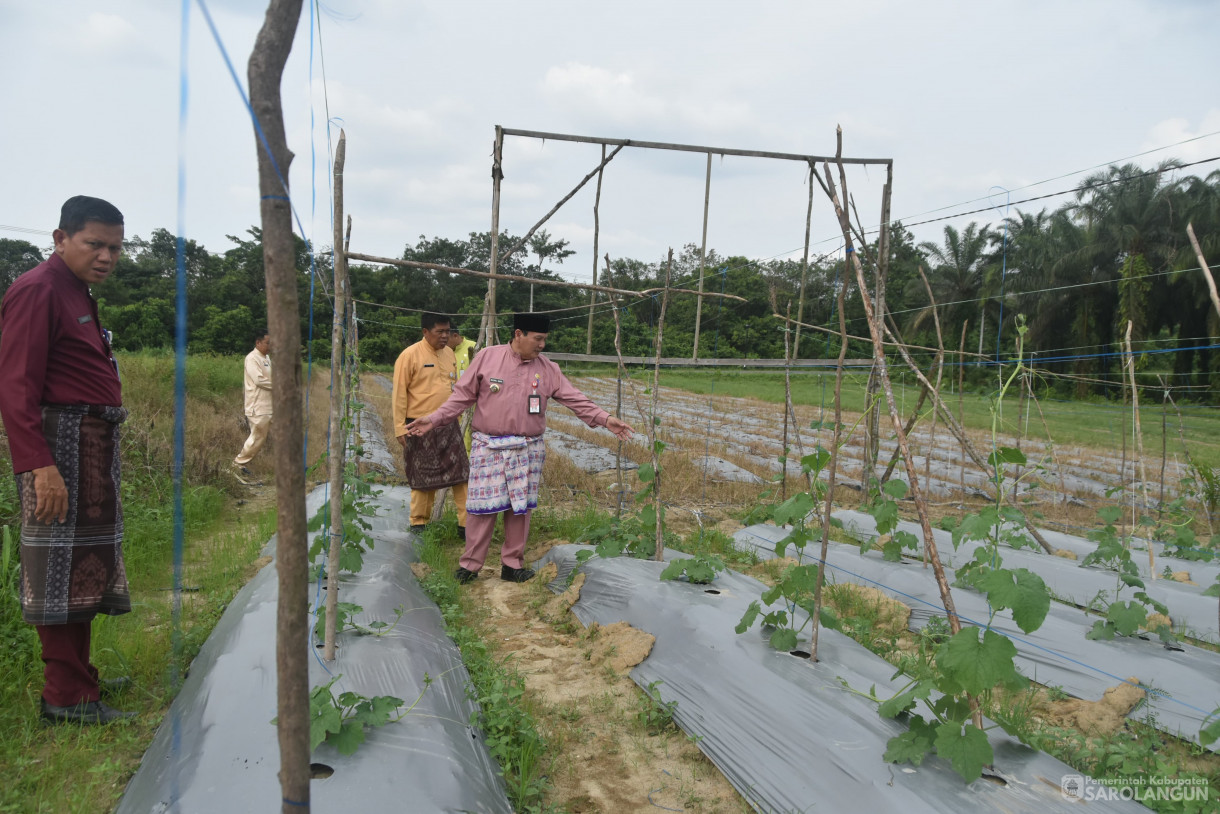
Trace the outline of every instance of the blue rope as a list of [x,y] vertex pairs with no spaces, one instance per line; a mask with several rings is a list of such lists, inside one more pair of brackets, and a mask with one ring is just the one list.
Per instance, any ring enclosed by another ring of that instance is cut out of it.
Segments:
[[[1212,711],[1202,709],[1172,697],[1160,690],[1113,674],[1094,666],[1028,640],[992,627],[988,624],[974,620],[960,614],[955,614],[959,620],[1005,637],[1013,641],[1041,651],[1121,683],[1138,687],[1148,693],[1153,694],[1208,717]],[[811,553],[808,557],[813,561],[884,590],[892,594],[946,613],[942,606],[924,599],[908,594],[893,587],[853,572],[845,568],[822,560]],[[771,550],[775,549],[770,540],[746,529],[748,534],[770,545]]]
[[[185,451],[187,306],[187,279],[185,261],[185,212],[186,190],[185,146],[189,105],[188,45],[189,41],[190,0],[182,0],[180,39],[179,112],[178,131],[176,275],[175,351],[173,485],[173,569],[172,650],[170,675],[171,691],[176,693],[181,681],[178,671],[178,660],[182,653],[181,616],[182,581],[184,560],[184,517],[182,479]],[[171,754],[179,754],[181,750],[181,722],[178,707],[174,705],[171,714]],[[180,795],[176,772],[172,777],[170,799],[176,802]]]

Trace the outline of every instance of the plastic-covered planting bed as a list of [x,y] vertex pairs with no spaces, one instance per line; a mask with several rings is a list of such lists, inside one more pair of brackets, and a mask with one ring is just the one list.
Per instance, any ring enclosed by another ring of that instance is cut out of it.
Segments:
[[[375,543],[359,576],[343,576],[341,600],[364,606],[358,622],[393,621],[395,607],[406,610],[401,622],[384,637],[340,635],[336,661],[323,666],[320,658],[310,658],[310,686],[316,686],[342,674],[334,689],[369,695],[393,695],[411,703],[423,692],[419,705],[401,721],[372,730],[355,755],[344,757],[326,743],[315,749],[311,759],[334,773],[311,783],[311,802],[321,811],[409,811],[512,812],[496,767],[478,731],[468,724],[476,708],[466,696],[467,673],[454,644],[445,634],[438,609],[422,592],[410,570],[413,535],[398,530],[408,527],[407,488],[392,488],[377,498],[378,516],[372,520]],[[120,814],[280,811],[279,745],[272,721],[276,714],[276,572],[269,564],[236,596],[191,666],[188,677],[118,806]],[[324,489],[310,494],[310,515],[321,505]]]
[[[1220,654],[1186,644],[1167,648],[1155,636],[1121,637],[1106,642],[1085,639],[1096,617],[1053,601],[1044,624],[1030,635],[1021,631],[1006,610],[997,614],[991,628],[1011,639],[1018,650],[1016,666],[1023,675],[1044,685],[1059,688],[1075,697],[1092,701],[1101,699],[1105,690],[1133,677],[1154,691],[1127,717],[1146,720],[1159,729],[1194,742],[1204,719],[1220,699]],[[885,562],[876,551],[863,555],[858,547],[832,543],[827,552],[827,582],[874,586],[911,608],[910,629],[920,630],[931,617],[945,615],[932,571],[917,561]],[[788,529],[756,524],[733,535],[739,546],[753,549],[763,558],[774,558],[776,546],[788,535]],[[953,595],[957,611],[965,623],[984,625],[991,614],[984,596],[958,588]],[[789,545],[784,553],[795,558],[799,553]],[[952,585],[954,569],[946,567],[946,576]],[[807,548],[806,562],[817,549]],[[1014,552],[1005,551],[1005,563]],[[1219,742],[1211,750],[1220,751]]]
[[[1160,555],[1156,559],[1157,580],[1150,578],[1147,549],[1131,551],[1132,561],[1138,568],[1145,582],[1147,595],[1166,605],[1175,628],[1189,632],[1191,637],[1220,644],[1220,624],[1217,598],[1204,596],[1203,592],[1215,582],[1220,565],[1186,561]],[[1004,549],[1002,555],[1005,566],[1026,568],[1042,577],[1054,596],[1065,602],[1086,607],[1099,597],[1109,601],[1130,598],[1133,589],[1127,588],[1116,596],[1116,590],[1121,585],[1115,572],[1096,566],[1081,566],[1078,561],[1046,554],[1040,549]],[[960,566],[972,560],[979,543],[966,543],[954,551],[951,533],[933,528],[938,551],[945,565]],[[859,511],[843,510],[834,513],[843,522],[845,531],[863,542],[877,539],[876,522],[872,516]],[[1051,545],[1058,545],[1082,558],[1097,547],[1095,543],[1059,533],[1044,533]],[[1194,585],[1160,576],[1165,566],[1174,571],[1190,571]],[[898,530],[909,532],[922,542],[922,531],[918,524],[900,520]]]
[[[573,611],[583,623],[611,624],[622,620],[657,637],[650,656],[630,673],[641,688],[656,684],[663,702],[677,701],[673,717],[752,805],[763,812],[858,811],[871,814],[925,812],[1075,812],[1079,806],[1061,795],[1061,778],[1078,773],[1062,762],[1025,746],[996,729],[988,733],[995,752],[995,772],[968,785],[940,758],[930,757],[917,767],[883,762],[887,741],[905,728],[899,723],[878,717],[875,704],[844,686],[885,695],[896,691],[893,666],[835,630],[821,631],[818,662],[772,649],[757,628],[739,636],[733,630],[748,605],[766,588],[759,581],[730,571],[708,586],[658,579],[664,564],[627,558],[593,559],[578,567],[588,575]],[[550,587],[562,590],[583,546],[558,546],[542,560],[557,562],[560,574]],[[1138,803],[1118,802],[1107,811],[1145,811]]]

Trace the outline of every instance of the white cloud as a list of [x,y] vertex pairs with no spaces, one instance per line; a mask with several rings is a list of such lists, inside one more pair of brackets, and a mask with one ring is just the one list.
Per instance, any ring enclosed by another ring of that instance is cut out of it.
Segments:
[[636,86],[635,78],[630,73],[614,73],[603,68],[572,62],[562,66],[548,68],[542,83],[543,92],[557,105],[563,107],[569,112],[583,113],[586,117],[618,124],[630,124],[665,115],[666,106],[663,100],[643,92]]
[[[1147,158],[1158,160],[1163,157],[1176,157],[1185,162],[1195,161],[1215,156],[1220,145],[1220,109],[1213,108],[1201,117],[1197,126],[1192,127],[1190,119],[1183,117],[1177,117],[1164,120],[1152,126],[1141,149],[1148,150],[1157,150],[1166,148],[1163,152]],[[1202,174],[1208,172],[1206,167]]]

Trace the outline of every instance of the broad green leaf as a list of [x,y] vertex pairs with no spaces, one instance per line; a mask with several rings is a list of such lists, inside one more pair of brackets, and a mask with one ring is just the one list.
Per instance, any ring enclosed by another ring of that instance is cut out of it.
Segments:
[[782,628],[775,631],[770,638],[770,646],[776,650],[785,651],[790,651],[796,648],[797,644],[797,635],[795,631],[789,628]]
[[763,603],[769,606],[775,603],[780,597],[783,591],[782,582],[769,588],[761,594],[761,599]]
[[777,525],[784,525],[801,521],[812,511],[815,506],[814,498],[807,492],[799,492],[788,499],[774,510],[773,517]]
[[888,534],[896,528],[899,518],[897,505],[890,501],[884,501],[873,506],[870,512],[876,522],[877,530],[878,534]]
[[814,472],[820,472],[830,460],[830,453],[825,449],[819,446],[811,453],[802,457],[800,462],[803,471],[807,473]]
[[933,710],[938,713],[938,717],[944,720],[963,723],[972,716],[972,711],[968,700],[966,696],[947,695],[941,695],[932,705]]
[[1205,747],[1210,747],[1210,745],[1220,739],[1220,709],[1216,709],[1205,721],[1200,731],[1200,743]]
[[879,705],[878,712],[883,718],[892,718],[913,708],[918,700],[928,698],[934,688],[930,682],[917,682],[913,686],[883,702]]
[[1116,602],[1111,604],[1107,612],[1107,620],[1112,623],[1118,635],[1130,636],[1136,633],[1147,619],[1147,611],[1145,607],[1135,602]]
[[1016,671],[1013,663],[1017,650],[1010,640],[990,630],[984,631],[980,642],[978,627],[965,627],[942,645],[937,653],[936,661],[945,681],[942,686],[955,694],[957,687],[974,696],[998,685],[1021,686],[1025,681]]
[[1203,592],[1203,596],[1220,597],[1220,581],[1218,581]]
[[984,574],[973,583],[986,595],[993,606],[1012,609],[1014,620],[1025,634],[1040,628],[1050,608],[1050,595],[1043,580],[1036,574],[1024,568],[1012,569],[995,569]]
[[963,727],[953,721],[939,725],[936,732],[935,745],[938,756],[947,759],[967,784],[981,777],[983,767],[993,763],[994,753],[985,733],[969,723]]
[[349,721],[344,723],[339,732],[331,735],[328,739],[340,754],[347,756],[354,754],[365,739],[364,728],[358,723]]
[[1085,634],[1085,639],[1106,641],[1114,639],[1115,635],[1115,629],[1113,624],[1102,620],[1097,620],[1090,631]]
[[753,601],[747,608],[741,619],[734,629],[737,634],[744,634],[754,623],[761,611],[761,607],[758,601]]
[[687,564],[695,562],[690,559],[675,559],[669,563],[667,567],[662,572],[660,576],[660,580],[673,580],[678,578],[683,572]]
[[934,744],[935,730],[919,716],[912,716],[910,723],[910,729],[891,739],[887,742],[887,749],[883,756],[884,761],[899,763],[908,762],[918,766],[932,749]]
[[653,450],[657,455],[661,455],[663,453],[667,446],[666,442],[659,440],[655,440],[653,444]]
[[907,495],[909,488],[907,483],[898,479],[890,479],[882,488],[884,493],[896,500],[901,500]]
[[638,470],[638,476],[640,481],[646,483],[652,482],[655,476],[655,471],[651,463],[644,463],[646,464],[641,464]]
[[1025,465],[1028,461],[1025,455],[1021,450],[1010,447],[1000,447],[995,450],[988,456],[987,461],[992,467],[998,467],[1007,464]]
[[1122,513],[1121,507],[1112,505],[1103,507],[1097,511],[1098,517],[1104,522],[1108,524],[1112,524],[1120,518]]

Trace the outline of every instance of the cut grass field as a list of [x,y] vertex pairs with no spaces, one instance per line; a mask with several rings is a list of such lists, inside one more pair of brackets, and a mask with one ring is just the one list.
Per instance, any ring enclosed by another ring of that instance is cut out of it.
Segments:
[[[0,670],[0,763],[7,770],[0,788],[0,812],[102,812],[112,810],[167,711],[181,677],[231,599],[260,566],[259,552],[275,529],[273,486],[250,491],[235,480],[227,467],[246,437],[241,416],[242,359],[211,357],[189,358],[184,500],[185,547],[180,615],[174,613],[172,448],[174,359],[170,355],[119,355],[125,403],[131,413],[122,436],[125,531],[124,550],[134,612],[118,617],[97,617],[93,629],[93,660],[104,678],[128,675],[133,683],[110,703],[140,713],[135,720],[105,727],[47,726],[37,717],[43,677],[40,651],[34,629],[22,621],[16,591],[15,551],[0,560],[0,645],[6,649]],[[0,518],[13,548],[17,540],[15,491],[5,444],[0,446]],[[315,459],[325,443],[326,378],[315,376],[311,402],[310,439]],[[269,445],[250,466],[257,476],[270,484],[272,451]]]

